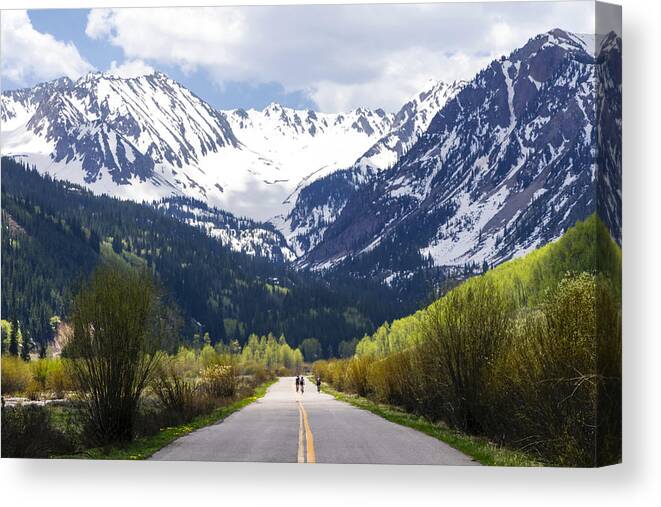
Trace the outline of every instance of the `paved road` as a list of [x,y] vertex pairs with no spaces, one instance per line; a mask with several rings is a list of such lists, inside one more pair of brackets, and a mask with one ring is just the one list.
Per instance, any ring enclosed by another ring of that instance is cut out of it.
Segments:
[[304,395],[295,392],[294,377],[281,379],[270,388],[264,397],[218,423],[201,429],[181,438],[154,454],[151,459],[191,461],[242,461],[265,462],[421,464],[474,465],[475,461],[451,447],[433,438],[409,428],[392,423],[369,412],[339,401],[329,395],[315,392],[317,388],[308,383]]

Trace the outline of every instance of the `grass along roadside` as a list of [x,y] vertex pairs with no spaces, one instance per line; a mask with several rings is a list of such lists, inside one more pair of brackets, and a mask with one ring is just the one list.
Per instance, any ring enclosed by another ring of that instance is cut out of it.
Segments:
[[522,452],[501,447],[483,438],[470,436],[442,425],[434,423],[423,417],[412,414],[392,406],[375,402],[366,398],[338,391],[324,383],[322,387],[322,391],[331,395],[337,399],[348,403],[358,408],[369,411],[391,422],[417,430],[443,442],[471,457],[483,465],[494,466],[543,466],[544,464]]
[[254,402],[265,395],[268,388],[277,381],[277,377],[256,387],[252,395],[238,400],[227,406],[218,408],[209,414],[196,417],[189,422],[178,426],[165,428],[154,435],[137,439],[125,446],[108,449],[100,448],[94,448],[71,455],[57,456],[59,458],[82,459],[129,460],[141,460],[146,459],[162,448],[179,438],[199,429],[224,419],[235,412]]

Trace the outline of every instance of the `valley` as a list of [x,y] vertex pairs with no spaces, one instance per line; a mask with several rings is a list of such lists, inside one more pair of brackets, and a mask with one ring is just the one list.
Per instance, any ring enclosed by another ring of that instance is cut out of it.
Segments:
[[[621,136],[621,39],[617,34],[581,35],[558,28],[538,34],[464,79],[448,82],[433,80],[396,110],[361,107],[339,113],[292,108],[273,102],[263,108],[218,109],[163,72],[151,68],[132,78],[95,70],[75,79],[63,77],[22,89],[4,90],[1,97],[2,303],[3,390],[36,403],[3,409],[3,447],[14,456],[77,456],[140,459],[381,463],[603,465],[621,460]],[[293,391],[292,375],[308,379],[307,410],[302,389]],[[334,429],[358,424],[363,430],[347,438]],[[56,398],[46,407],[31,407],[44,398]],[[385,416],[389,422],[352,406]]]

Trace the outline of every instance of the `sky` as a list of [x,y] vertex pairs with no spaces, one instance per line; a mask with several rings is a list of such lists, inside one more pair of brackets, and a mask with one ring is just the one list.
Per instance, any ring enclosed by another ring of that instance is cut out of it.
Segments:
[[3,90],[20,88],[63,76],[75,79],[89,72],[105,72],[124,77],[133,77],[158,70],[175,79],[218,109],[249,108],[262,109],[273,101],[294,108],[309,108],[326,112],[348,111],[357,107],[381,108],[393,112],[432,81],[470,79],[492,60],[524,44],[531,37],[557,27],[577,33],[594,32],[594,3],[589,1],[554,2],[332,5],[91,9],[6,10],[1,13],[0,69]]

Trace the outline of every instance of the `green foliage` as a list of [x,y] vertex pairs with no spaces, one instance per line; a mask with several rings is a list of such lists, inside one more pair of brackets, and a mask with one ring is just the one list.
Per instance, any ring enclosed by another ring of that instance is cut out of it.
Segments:
[[[536,311],[518,320],[506,351],[494,365],[490,390],[492,398],[494,432],[502,433],[509,440],[522,442],[541,456],[553,456],[559,465],[584,466],[612,463],[621,455],[621,336],[619,305],[610,286],[593,275],[583,273],[564,278]],[[500,413],[508,414],[507,421],[496,416]],[[599,333],[600,321],[607,324]]]
[[18,324],[14,317],[10,326],[10,336],[9,340],[8,351],[11,356],[17,356],[19,349],[19,341],[22,342],[22,338]]
[[201,373],[201,383],[205,392],[211,396],[219,398],[231,398],[236,394],[238,386],[238,382],[235,365],[231,364],[213,364],[205,368]]
[[2,359],[2,390],[5,395],[12,395],[23,394],[32,399],[37,399],[41,397],[50,396],[57,398],[63,398],[65,393],[74,389],[73,381],[64,365],[64,360],[57,358],[45,358],[32,361],[28,363],[17,357],[5,355]]
[[30,351],[32,346],[30,340],[28,333],[23,333],[23,337],[22,341],[20,357],[25,361],[28,362],[30,361]]
[[199,415],[203,412],[205,407],[199,402],[198,390],[196,380],[191,378],[186,375],[185,363],[179,360],[178,357],[164,359],[159,365],[152,384],[153,391],[164,408],[171,414],[175,414],[181,417],[182,422],[188,419]]
[[481,433],[481,424],[489,405],[486,395],[489,381],[489,367],[502,350],[503,344],[508,338],[511,310],[509,302],[502,293],[495,288],[492,281],[485,278],[479,283],[473,283],[461,289],[454,290],[427,309],[425,318],[422,322],[422,340],[418,348],[420,375],[429,386],[437,386],[434,396],[442,398],[443,402],[437,406],[438,412],[433,416],[445,419],[454,426],[471,433]]
[[19,358],[15,356],[2,356],[1,365],[1,386],[3,395],[23,393],[32,379],[30,365]]
[[52,420],[50,411],[46,407],[31,405],[7,407],[2,409],[2,430],[1,434],[2,442],[2,458],[21,457],[46,458],[54,454],[60,454],[69,453],[75,450],[76,442],[72,431],[64,430],[56,427]]
[[359,341],[359,340],[355,338],[351,340],[342,340],[338,346],[337,355],[340,358],[348,358],[352,356],[356,353],[356,347]]
[[241,352],[240,358],[240,362],[244,370],[249,373],[253,373],[261,368],[269,371],[284,370],[290,373],[297,373],[301,371],[303,360],[303,355],[300,349],[291,349],[283,335],[277,341],[272,334],[265,336],[259,337],[253,334],[248,339]]
[[307,338],[300,343],[299,348],[303,355],[305,361],[313,362],[321,358],[322,354],[322,350],[320,342],[315,338]]
[[65,366],[65,360],[58,358],[41,358],[30,363],[30,367],[34,389],[39,394],[50,393],[56,398],[63,398],[65,393],[74,389],[74,385],[73,380],[70,375]]
[[8,353],[9,348],[9,344],[11,333],[12,327],[10,322],[6,320],[2,319],[0,322],[0,334],[1,354]]
[[144,272],[139,274],[126,270],[118,270],[104,267],[98,269],[87,284],[82,287],[73,304],[72,323],[73,332],[65,350],[75,380],[85,401],[87,420],[92,437],[100,443],[119,441],[129,441],[133,435],[133,424],[141,394],[151,379],[161,356],[161,350],[166,349],[172,328],[151,275]]

